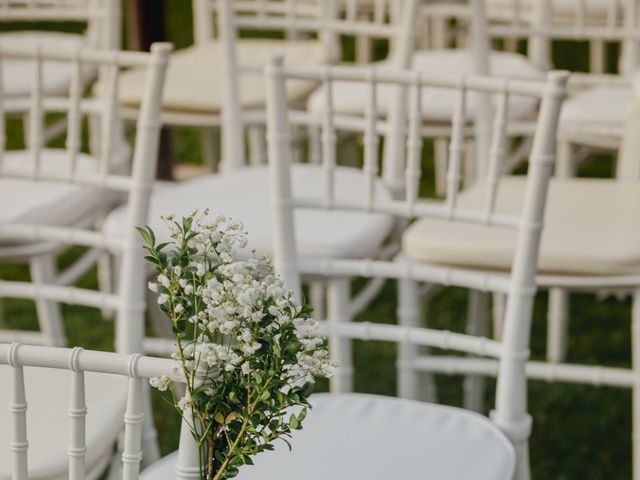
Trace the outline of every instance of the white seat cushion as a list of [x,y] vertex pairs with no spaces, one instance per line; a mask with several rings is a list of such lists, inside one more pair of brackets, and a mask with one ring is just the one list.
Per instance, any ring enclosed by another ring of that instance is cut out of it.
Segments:
[[567,99],[563,104],[560,120],[561,128],[569,130],[573,127],[594,129],[597,133],[598,127],[613,128],[623,128],[634,100],[632,89],[620,86],[600,86],[579,92]]
[[[238,480],[268,479],[289,480],[361,480],[420,479],[455,480],[467,479],[482,480],[508,480],[513,475],[515,454],[509,441],[487,418],[471,412],[451,407],[380,396],[357,394],[318,394],[311,397],[312,409],[305,420],[303,430],[293,432],[291,452],[283,442],[276,442],[275,450],[261,453],[254,457],[255,466],[245,466],[240,469]],[[141,480],[167,480],[175,478],[174,470],[176,459],[175,454],[154,463],[142,473]]]
[[[538,269],[540,273],[588,275],[639,273],[640,269],[640,216],[637,209],[640,204],[640,183],[623,183],[607,179],[552,179],[549,190]],[[513,229],[423,218],[413,223],[403,235],[403,249],[407,256],[417,261],[474,268],[506,270],[511,267],[517,232]],[[510,177],[501,182],[497,202],[497,212],[519,214],[523,204],[524,177]],[[476,186],[460,193],[458,205],[469,208],[484,209],[485,186]]]
[[[163,108],[168,111],[220,113],[223,91],[224,65],[221,42],[213,41],[206,44],[193,46],[174,52],[168,67],[163,96]],[[274,54],[283,54],[288,65],[321,65],[327,62],[328,57],[324,47],[318,41],[287,41],[259,39],[241,39],[237,44],[241,65],[265,66]],[[243,108],[265,108],[266,88],[262,72],[253,74],[241,73],[238,87]],[[145,84],[145,70],[134,69],[123,74],[120,81],[120,94],[123,105],[136,107],[140,104]],[[297,101],[304,98],[315,86],[315,82],[305,81],[295,81],[288,83],[287,89],[291,101]]]
[[[168,241],[168,230],[159,216],[166,214],[175,214],[178,218],[196,209],[210,208],[213,214],[221,214],[243,222],[249,241],[247,253],[254,249],[258,255],[271,255],[272,249],[271,215],[268,168],[263,166],[245,168],[223,174],[210,175],[163,188],[153,193],[150,206],[149,223],[156,233],[160,241]],[[388,234],[392,225],[392,219],[385,215],[354,212],[329,212],[315,208],[314,210],[296,210],[297,219],[296,223],[299,253],[306,257],[340,257],[365,256],[375,251]],[[292,180],[295,195],[320,196],[323,191],[323,169],[319,166],[297,163],[292,170]],[[365,183],[359,169],[338,167],[336,171],[335,190],[338,199],[362,199]],[[122,208],[110,213],[104,224],[104,230],[113,235],[123,235],[122,228],[125,212]],[[381,182],[376,187],[378,198],[390,198],[390,193]]]
[[[68,479],[68,413],[72,372],[46,368],[24,368],[28,409],[27,414],[27,426],[29,446],[28,455],[29,478],[33,480],[43,479],[52,480]],[[109,452],[122,428],[127,394],[127,383],[125,377],[103,374],[90,374],[85,374],[87,415],[86,420],[86,441],[87,447],[86,466],[89,471]],[[0,390],[0,480],[10,480],[12,464],[10,451],[8,447],[11,437],[11,426],[8,406],[10,399],[9,386],[12,380],[11,366],[0,366],[0,382],[3,386]]]
[[[0,176],[0,224],[10,222],[53,225],[71,225],[104,203],[107,195],[96,188],[69,183],[4,177]],[[68,154],[65,150],[44,149],[41,154],[41,171],[51,173],[64,172],[67,168]],[[33,164],[29,151],[6,151],[2,159],[4,172],[29,172]],[[96,172],[99,164],[95,158],[85,154],[79,154],[77,160],[77,172]],[[9,241],[5,238],[2,243]]]
[[[551,2],[554,18],[554,22],[576,23],[575,19],[580,0],[555,0]],[[586,19],[589,23],[603,24],[606,18],[611,2],[608,0],[584,0]],[[512,20],[515,0],[486,0],[486,5],[487,15],[492,18]],[[522,19],[531,20],[533,3],[540,0],[519,0],[519,4],[521,9]]]
[[[73,51],[82,46],[89,46],[88,38],[82,35],[58,32],[36,31],[18,31],[0,33],[0,48],[9,47],[33,47],[41,45],[63,51],[68,50]],[[32,87],[32,79],[34,75],[34,61],[9,59],[2,62],[2,74],[3,86],[5,95],[13,96],[28,95]],[[72,71],[68,62],[46,61],[43,65],[42,79],[44,91],[48,93],[63,93],[68,91]],[[84,74],[89,75],[96,69],[84,68]]]
[[[412,69],[428,73],[445,72],[453,77],[472,73],[472,56],[468,50],[441,50],[419,51],[413,54]],[[422,119],[433,122],[450,122],[456,102],[457,91],[452,89],[424,88],[422,96]],[[333,86],[334,110],[342,114],[362,114],[369,102],[368,88],[363,88],[361,82],[335,81]],[[538,79],[544,75],[521,55],[502,52],[491,52],[491,73],[500,77]],[[510,97],[509,115],[513,118],[519,118],[531,111],[536,104],[536,99],[519,96]],[[393,85],[378,85],[377,96],[379,111],[386,115],[393,100]],[[326,107],[326,89],[322,85],[309,98],[308,105],[309,111],[322,112]],[[474,99],[472,95],[467,105],[467,114],[470,119],[473,115]],[[387,60],[377,64],[380,71],[392,66],[391,61]]]

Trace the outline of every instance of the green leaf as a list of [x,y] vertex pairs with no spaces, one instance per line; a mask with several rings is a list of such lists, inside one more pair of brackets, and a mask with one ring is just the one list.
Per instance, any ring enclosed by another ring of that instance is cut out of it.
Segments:
[[294,415],[292,414],[289,421],[291,428],[295,429],[299,429],[300,426],[298,418]]
[[137,230],[142,237],[146,244],[151,248],[153,248],[155,244],[155,237],[152,230],[147,226],[143,227],[145,228],[140,227],[136,227]]

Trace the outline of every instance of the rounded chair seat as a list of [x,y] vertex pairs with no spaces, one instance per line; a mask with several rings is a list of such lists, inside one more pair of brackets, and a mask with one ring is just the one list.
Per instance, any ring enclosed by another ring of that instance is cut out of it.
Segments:
[[[11,178],[11,173],[16,174],[30,172],[33,166],[31,152],[24,150],[6,151],[2,158],[3,170],[7,176],[0,177],[0,224],[13,223],[21,223],[51,225],[72,225],[100,207],[107,200],[106,193],[97,188],[60,181],[34,180],[27,178]],[[40,172],[61,175],[68,169],[69,154],[66,150],[43,149],[40,156]],[[98,161],[94,157],[80,153],[77,158],[76,172],[89,173],[98,171]],[[1,238],[0,247],[17,243],[9,238]]]
[[570,97],[564,102],[560,118],[561,130],[570,132],[574,129],[580,131],[587,130],[596,134],[603,129],[609,130],[613,129],[618,130],[621,135],[630,110],[634,103],[632,88],[621,86],[598,86],[576,93]]
[[[163,109],[169,111],[219,114],[222,105],[225,64],[221,43],[216,40],[206,43],[193,46],[174,52],[168,65],[163,95]],[[318,41],[290,41],[259,39],[242,39],[237,42],[237,47],[240,65],[262,66],[267,64],[274,52],[284,55],[285,63],[298,66],[321,65],[327,63],[328,58],[325,47]],[[266,100],[266,88],[262,71],[254,73],[241,73],[238,86],[242,108],[265,108]],[[141,69],[133,69],[120,76],[120,97],[122,104],[131,107],[139,107],[144,91],[145,81],[145,71]],[[310,81],[291,81],[288,85],[289,100],[293,102],[303,99],[312,91],[316,84]]]
[[[28,470],[30,479],[62,480],[68,478],[68,430],[69,418],[68,414],[72,371],[47,368],[24,367],[27,404],[27,428],[29,445],[28,456]],[[106,374],[85,373],[86,402],[88,413],[86,420],[86,443],[87,447],[86,466],[87,471],[94,469],[109,455],[122,428],[127,395],[127,381],[124,377]],[[12,383],[12,368],[8,366],[0,366],[0,382],[3,386],[0,390],[0,446],[0,480],[12,480],[12,466],[11,453],[8,447],[11,437],[11,415],[9,411],[10,391],[9,387]]]
[[[213,174],[158,189],[152,194],[148,220],[159,242],[167,241],[169,233],[160,215],[175,214],[178,219],[196,209],[202,210],[209,208],[214,215],[221,214],[242,222],[247,233],[249,243],[245,253],[255,249],[257,255],[272,255],[272,245],[271,212],[269,186],[269,173],[267,165],[243,168],[223,174]],[[392,226],[392,219],[386,215],[355,212],[331,212],[319,209],[296,209],[297,219],[296,223],[299,254],[307,258],[325,258],[366,256],[374,253],[389,233]],[[320,198],[324,187],[324,170],[320,165],[294,164],[292,171],[292,182],[294,194]],[[360,169],[338,166],[335,171],[335,186],[336,198],[346,200],[361,200],[365,189],[365,180]],[[111,213],[105,221],[103,229],[111,235],[123,235],[122,227],[127,212],[121,208]],[[376,195],[380,198],[391,198],[391,194],[380,180],[376,185]]]
[[[34,48],[40,44],[49,48],[72,51],[78,48],[89,46],[89,41],[85,36],[77,34],[43,31],[17,31],[0,33],[0,49],[8,47],[17,47]],[[29,60],[3,59],[1,67],[4,96],[17,96],[30,95],[35,63]],[[47,93],[67,93],[70,84],[72,71],[68,62],[64,62],[48,60],[43,62],[42,79],[43,90]],[[84,71],[84,75],[90,75],[95,69],[86,67]]]
[[[396,398],[359,394],[318,394],[311,397],[312,409],[305,420],[302,430],[294,431],[291,441],[292,451],[282,442],[275,442],[276,450],[264,452],[253,457],[255,465],[241,467],[238,480],[260,480],[267,479],[290,480],[361,480],[418,479],[457,480],[463,479],[486,480],[510,480],[514,472],[515,454],[512,446],[503,433],[485,417],[466,410]],[[177,456],[173,454],[153,464],[141,474],[141,480],[167,480],[175,478],[174,470]]]
[[[552,178],[549,186],[538,266],[539,273],[573,275],[622,275],[640,272],[640,217],[637,212],[640,201],[640,185],[636,182],[620,182],[608,179],[562,179]],[[404,253],[414,261],[470,268],[507,271],[512,265],[517,233],[516,229],[426,218],[417,219],[405,232],[402,240]],[[510,214],[519,214],[522,208],[525,185],[525,177],[507,177],[500,182],[495,211]],[[485,185],[478,185],[459,192],[458,205],[463,208],[484,209],[486,194]]]
[[[412,59],[412,69],[427,73],[442,72],[452,76],[459,76],[471,74],[473,70],[473,59],[470,51],[447,49],[415,52]],[[457,90],[425,87],[422,94],[422,115],[424,121],[450,123],[456,103]],[[341,114],[362,114],[369,103],[369,95],[368,88],[363,88],[360,82],[336,81],[332,83],[334,106],[334,110]],[[534,79],[542,78],[543,74],[530,63],[523,55],[501,52],[491,52],[490,69],[493,75],[500,77]],[[514,119],[522,117],[533,110],[536,104],[536,99],[513,95],[510,99],[509,115]],[[377,85],[377,95],[378,109],[384,116],[393,102],[394,86],[388,85]],[[327,106],[325,86],[321,86],[309,97],[308,110],[321,113]],[[467,103],[467,117],[472,120],[474,109],[474,99],[472,94]],[[380,71],[393,66],[389,59],[377,64]]]

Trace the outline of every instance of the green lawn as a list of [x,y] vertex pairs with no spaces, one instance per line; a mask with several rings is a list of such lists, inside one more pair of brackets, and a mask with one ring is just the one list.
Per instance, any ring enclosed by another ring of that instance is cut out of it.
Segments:
[[[534,479],[629,479],[631,470],[631,404],[629,391],[609,388],[530,382],[530,411],[534,419],[534,428],[531,443],[531,461]],[[573,295],[571,305],[571,322],[569,357],[571,362],[630,366],[630,301],[607,298],[601,301],[590,295]],[[389,344],[356,342],[356,391],[392,395],[395,389],[395,347]],[[102,320],[97,310],[73,306],[64,306],[65,326],[70,344],[95,349],[111,349],[113,342],[113,323]],[[466,295],[463,290],[450,288],[443,291],[425,305],[425,315],[430,325],[455,330],[463,330],[466,307]],[[182,0],[167,0],[169,37],[181,48],[191,42],[189,2]],[[154,400],[162,452],[167,453],[176,447],[178,419],[174,412],[154,393]],[[31,302],[6,299],[0,304],[4,322],[8,327],[36,328],[35,311]],[[380,297],[357,319],[388,323],[395,322],[395,286],[389,281]],[[545,351],[545,333],[546,292],[541,292],[537,301],[533,326],[532,349],[534,358],[543,358]],[[173,134],[177,159],[201,160],[198,134],[185,128]],[[583,47],[561,46],[558,50],[557,61],[566,67],[584,70],[586,55]],[[461,378],[443,377],[437,379],[442,403],[460,405]],[[597,157],[586,163],[580,173],[593,176],[610,175],[612,161],[605,157]],[[19,266],[0,266],[0,279],[28,279],[26,270]],[[427,157],[424,165],[427,173],[425,187],[428,191],[432,182],[432,164]],[[81,281],[85,287],[95,287],[95,272],[91,272]],[[77,252],[71,252],[60,260],[62,264],[69,262]],[[489,387],[486,405],[488,410],[492,404],[492,393]],[[415,444],[415,454],[420,455],[420,446]]]

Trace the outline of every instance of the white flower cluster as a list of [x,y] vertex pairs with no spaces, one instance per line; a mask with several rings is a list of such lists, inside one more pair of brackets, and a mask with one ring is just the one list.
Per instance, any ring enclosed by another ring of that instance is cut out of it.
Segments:
[[[173,355],[186,369],[203,378],[209,387],[215,388],[229,381],[229,374],[249,376],[255,371],[261,372],[269,362],[264,357],[292,350],[291,344],[295,345],[294,352],[282,364],[278,380],[292,386],[314,381],[316,376],[329,377],[334,369],[322,339],[308,337],[316,325],[314,320],[305,315],[299,315],[301,308],[273,271],[270,261],[266,258],[237,260],[234,254],[236,247],[243,248],[247,243],[242,224],[219,216],[212,221],[205,221],[208,211],[201,216],[195,212],[178,223],[173,216],[163,217],[170,227],[176,250],[170,253],[168,262],[160,268],[155,282],[150,282],[149,288],[158,294],[158,302],[180,333],[188,327],[193,334],[183,335],[181,349]],[[152,385],[166,390],[165,382],[154,379]]]

